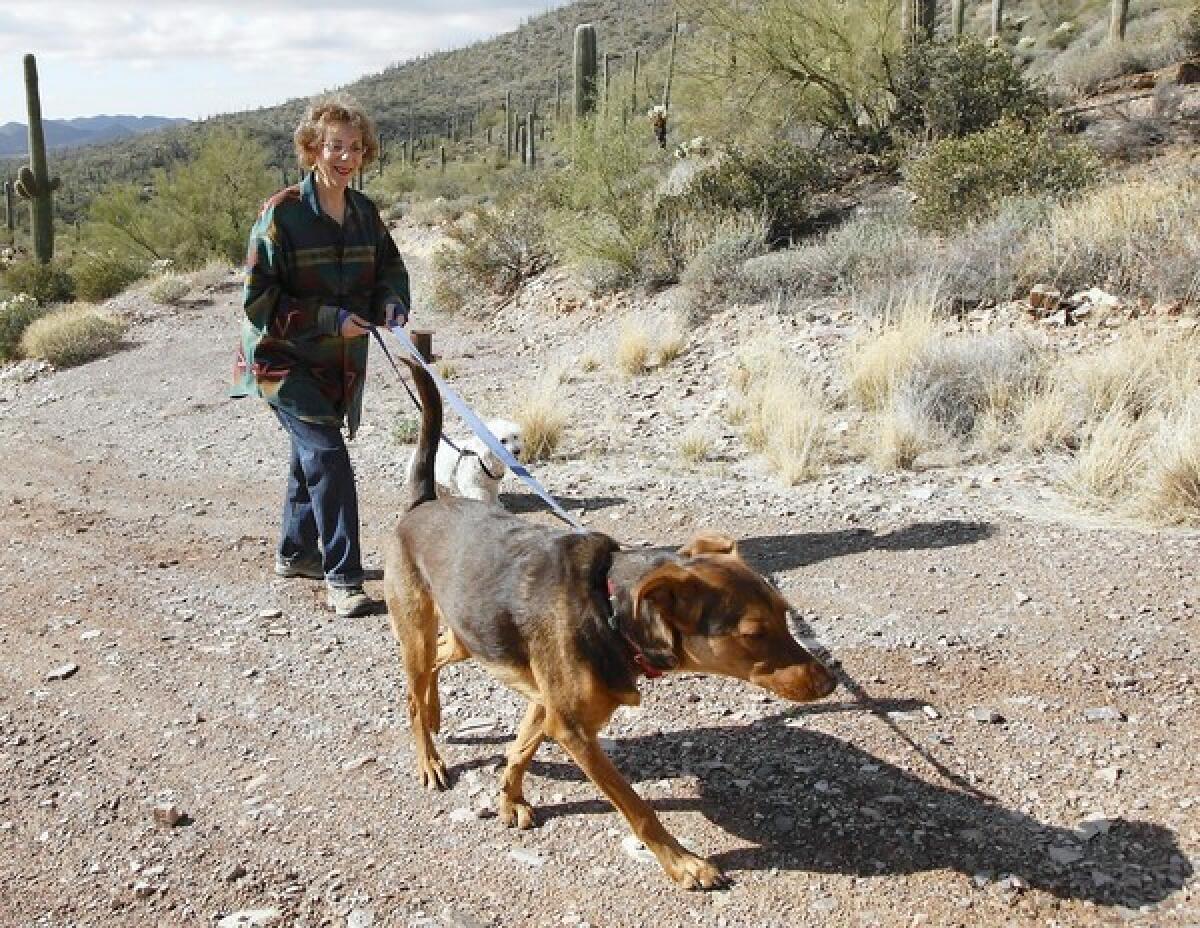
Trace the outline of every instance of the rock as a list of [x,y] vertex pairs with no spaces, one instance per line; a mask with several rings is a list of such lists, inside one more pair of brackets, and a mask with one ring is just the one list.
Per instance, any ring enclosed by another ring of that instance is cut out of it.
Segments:
[[261,610],[258,614],[258,618],[266,620],[277,619],[281,618],[283,614],[282,610],[277,608],[267,608]]
[[508,852],[509,858],[535,868],[540,868],[545,865],[546,861],[545,857],[540,853],[518,849],[513,849]]
[[1077,849],[1063,846],[1054,846],[1048,849],[1047,854],[1052,861],[1063,866],[1069,866],[1084,858],[1083,852]]
[[170,827],[186,825],[191,821],[187,814],[172,803],[164,803],[155,806],[152,813],[155,821],[160,824]]
[[641,863],[656,863],[657,860],[652,852],[638,839],[634,835],[629,835],[622,839],[621,846],[623,852],[632,859]]
[[1190,59],[1178,63],[1170,77],[1173,82],[1179,85],[1188,85],[1200,83],[1200,60]]
[[1113,825],[1112,820],[1102,816],[1097,816],[1080,821],[1074,831],[1081,841],[1089,841],[1098,835],[1108,833]]
[[1085,711],[1085,719],[1089,722],[1100,722],[1111,721],[1116,722],[1125,721],[1126,717],[1121,711],[1111,706],[1098,707],[1090,708]]
[[258,928],[280,924],[282,920],[282,912],[275,908],[242,910],[220,918],[216,923],[216,928]]
[[63,681],[70,678],[80,669],[78,664],[72,663],[68,663],[49,671],[46,676],[46,681],[56,682]]
[[997,711],[984,707],[975,707],[970,710],[970,714],[971,718],[980,723],[987,724],[999,724],[1005,721],[1004,717]]
[[347,915],[346,922],[346,928],[372,928],[375,922],[373,911],[366,909],[354,909]]
[[359,770],[371,764],[376,762],[377,758],[375,755],[363,755],[343,763],[341,768],[343,772],[351,772]]

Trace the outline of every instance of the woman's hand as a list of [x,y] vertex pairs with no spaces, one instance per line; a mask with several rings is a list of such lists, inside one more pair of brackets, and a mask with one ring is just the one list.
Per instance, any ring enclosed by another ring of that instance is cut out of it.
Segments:
[[357,314],[346,312],[340,321],[339,330],[339,334],[344,338],[362,337],[369,334],[371,328],[370,323],[365,320]]

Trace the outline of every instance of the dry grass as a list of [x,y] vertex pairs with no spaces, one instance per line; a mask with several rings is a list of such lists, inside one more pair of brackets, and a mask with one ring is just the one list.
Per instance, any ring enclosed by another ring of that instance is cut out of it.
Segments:
[[692,426],[685,432],[680,441],[679,450],[682,457],[687,463],[695,465],[701,463],[711,455],[714,445],[711,430],[698,426]]
[[617,324],[612,356],[618,370],[625,378],[632,378],[667,364],[681,356],[686,350],[688,342],[687,324],[684,314],[676,309],[649,315],[630,314],[621,319]]
[[175,273],[167,273],[160,276],[149,285],[147,292],[151,299],[158,303],[165,305],[179,305],[190,291],[192,285],[189,277]]
[[790,486],[820,474],[828,458],[827,425],[829,406],[825,393],[795,358],[784,351],[777,340],[764,337],[746,344],[736,355],[729,378],[735,393],[726,410],[730,422],[741,427],[746,444],[754,451],[763,453],[774,471]]
[[439,358],[434,365],[436,371],[442,379],[447,380],[455,378],[458,373],[457,365],[449,359]]
[[868,455],[878,470],[896,470],[911,469],[919,456],[927,447],[928,428],[925,424],[914,421],[905,413],[880,416],[877,431]]
[[1115,407],[1099,419],[1089,437],[1068,465],[1062,477],[1066,490],[1086,503],[1127,501],[1139,475],[1146,438],[1145,429],[1125,408]]
[[1169,524],[1200,524],[1200,401],[1194,397],[1190,406],[1174,415],[1166,417],[1150,450],[1148,467],[1138,500],[1138,511],[1153,521]]
[[877,411],[891,406],[897,386],[938,335],[940,328],[936,313],[936,290],[918,287],[901,294],[884,310],[878,324],[851,343],[845,364],[848,394],[867,410]]
[[524,451],[527,460],[534,461],[549,458],[559,447],[570,416],[564,402],[559,377],[543,375],[528,392],[523,401],[514,412],[514,419],[521,426]]
[[54,312],[35,320],[25,329],[20,341],[20,353],[26,357],[44,359],[59,368],[77,365],[111,353],[119,346],[126,327],[125,323],[108,313],[95,309],[80,309],[72,307]]
[[1160,298],[1195,298],[1200,292],[1200,235],[1200,176],[1190,167],[1176,165],[1134,180],[1123,180],[1052,208],[1044,233],[1031,238],[1020,261],[1027,284],[1052,283],[1071,290],[1099,284],[1114,292]]

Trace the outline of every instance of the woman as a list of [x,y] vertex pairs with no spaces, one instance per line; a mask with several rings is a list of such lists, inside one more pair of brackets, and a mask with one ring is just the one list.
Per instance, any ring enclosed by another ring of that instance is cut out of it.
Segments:
[[350,187],[353,176],[376,158],[380,146],[372,122],[356,103],[335,97],[311,105],[293,134],[295,149],[305,175],[299,184],[278,192],[266,202],[250,234],[243,299],[242,343],[235,366],[233,396],[257,395],[266,400],[291,441],[291,458],[275,571],[280,576],[325,579],[331,608],[341,617],[369,613],[375,605],[364,593],[355,480],[341,429],[344,424],[351,439],[359,424],[371,325],[406,324],[410,299],[408,272],[391,237],[370,199]]

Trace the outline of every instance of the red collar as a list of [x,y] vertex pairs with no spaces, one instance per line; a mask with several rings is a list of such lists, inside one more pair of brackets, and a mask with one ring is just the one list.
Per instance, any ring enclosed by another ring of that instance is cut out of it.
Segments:
[[656,668],[650,663],[639,646],[621,626],[618,616],[616,597],[617,589],[612,580],[608,578],[607,582],[608,600],[608,625],[622,637],[631,655],[631,660],[642,674],[651,679],[663,676],[663,671]]

